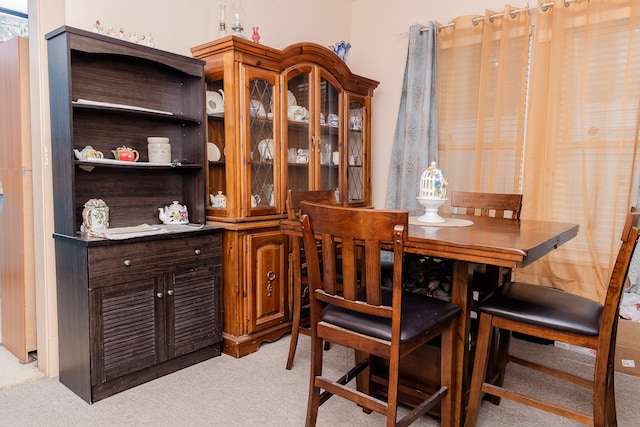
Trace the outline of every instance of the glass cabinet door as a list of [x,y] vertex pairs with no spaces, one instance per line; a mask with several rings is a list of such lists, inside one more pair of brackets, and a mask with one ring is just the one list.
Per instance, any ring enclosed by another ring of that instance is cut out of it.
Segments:
[[366,168],[366,158],[369,154],[366,142],[366,137],[368,130],[366,127],[367,122],[366,117],[365,99],[349,94],[347,97],[347,118],[348,122],[345,127],[347,130],[347,142],[346,146],[348,193],[348,203],[353,204],[364,203],[368,197],[365,193],[366,186],[365,185],[369,178],[369,172]]
[[216,215],[223,215],[226,208],[226,196],[227,192],[226,179],[226,151],[225,142],[224,123],[223,80],[207,81],[206,101],[207,119],[207,130],[208,140],[207,147],[208,171],[207,175],[209,199],[208,207],[216,210]]
[[246,175],[248,190],[245,195],[245,202],[250,215],[260,215],[274,212],[280,207],[279,187],[280,153],[281,149],[277,126],[273,124],[277,122],[279,103],[277,97],[278,89],[277,85],[278,75],[262,70],[245,67],[246,86],[244,108],[244,112],[246,127],[246,157],[248,166]]
[[285,136],[287,152],[287,188],[296,191],[307,191],[312,189],[313,183],[312,177],[313,171],[311,166],[313,151],[312,142],[313,138],[313,128],[315,121],[313,109],[312,72],[312,68],[308,66],[302,66],[289,71],[286,78],[286,94],[283,98],[287,103],[287,115],[285,131]]
[[320,172],[316,177],[316,189],[321,190],[339,190],[340,186],[340,160],[343,158],[340,152],[341,142],[341,134],[340,130],[343,119],[340,113],[342,104],[340,102],[341,90],[338,84],[334,82],[332,78],[323,72],[321,72],[319,82],[319,108],[320,138],[315,141],[315,148],[317,155],[317,162]]

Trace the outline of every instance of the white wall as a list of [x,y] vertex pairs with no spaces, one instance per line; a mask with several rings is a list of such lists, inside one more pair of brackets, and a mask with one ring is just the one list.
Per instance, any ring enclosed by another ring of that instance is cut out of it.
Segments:
[[[98,18],[105,27],[124,28],[125,32],[140,34],[152,33],[157,48],[190,56],[190,48],[217,38],[219,4],[227,4],[227,22],[229,22],[231,0],[218,1],[212,0],[191,0],[179,2],[172,0],[112,0],[99,2],[82,0],[66,0],[66,24],[79,28],[90,29]],[[310,41],[328,45],[340,40],[349,38],[351,19],[351,9],[345,0],[325,0],[321,1],[301,0],[242,0],[246,16],[244,35],[251,36],[251,27],[256,26],[260,27],[261,43],[276,48],[281,48],[299,41]]]
[[[479,0],[449,0],[445,2],[418,0],[323,0],[242,0],[246,14],[245,33],[250,36],[250,27],[259,26],[263,44],[278,48],[300,41],[309,41],[327,45],[342,40],[350,41],[352,46],[347,63],[353,72],[380,81],[373,103],[373,204],[377,207],[384,207],[388,167],[406,58],[409,26],[415,23],[426,24],[430,19],[443,23],[461,15],[484,14],[485,7],[498,11],[503,10],[506,0],[483,0],[481,9]],[[210,0],[190,0],[179,2],[167,0],[29,0],[30,30],[30,58],[32,69],[32,129],[34,152],[34,180],[40,187],[35,189],[36,273],[39,366],[50,376],[58,376],[55,278],[55,267],[52,236],[53,231],[51,177],[48,155],[50,151],[47,62],[44,35],[62,24],[90,30],[98,18],[105,27],[123,28],[127,32],[139,34],[152,33],[156,48],[190,56],[190,48],[217,38],[218,2]],[[525,0],[518,0],[512,5],[524,8]]]

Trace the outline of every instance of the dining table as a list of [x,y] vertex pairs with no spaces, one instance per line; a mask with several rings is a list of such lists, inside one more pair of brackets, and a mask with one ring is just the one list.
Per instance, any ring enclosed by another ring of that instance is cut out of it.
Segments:
[[[580,225],[571,223],[529,219],[510,219],[482,216],[451,214],[444,214],[444,223],[422,223],[415,217],[409,217],[408,231],[404,246],[406,252],[431,257],[451,260],[452,266],[451,301],[459,306],[462,312],[458,322],[458,331],[456,335],[456,353],[453,357],[456,368],[456,380],[452,391],[455,410],[453,426],[459,426],[463,424],[467,403],[473,346],[471,346],[471,332],[473,296],[473,272],[475,268],[482,267],[490,279],[496,282],[496,286],[500,285],[503,275],[499,273],[504,269],[522,268],[531,264],[577,236]],[[296,220],[284,220],[279,224],[283,233],[292,236],[301,236],[300,222]]]

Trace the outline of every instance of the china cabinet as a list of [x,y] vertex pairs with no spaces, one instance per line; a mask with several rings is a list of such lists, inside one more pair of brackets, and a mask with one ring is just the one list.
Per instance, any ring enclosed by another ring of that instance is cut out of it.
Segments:
[[[289,307],[292,296],[288,284],[288,241],[279,230],[279,220],[286,217],[286,190],[333,190],[341,204],[355,206],[368,206],[371,202],[371,136],[370,131],[371,101],[377,82],[353,74],[339,57],[329,49],[313,43],[298,43],[281,50],[275,49],[233,36],[228,36],[190,49],[194,57],[205,61],[208,152],[207,184],[210,197],[206,212],[207,223],[224,226],[224,352],[239,357],[255,351],[262,342],[275,340],[291,329]],[[216,200],[223,194],[226,198],[224,205]]]
[[[47,34],[49,65],[54,211],[54,235],[56,256],[60,381],[86,401],[92,402],[192,364],[222,354],[222,229],[205,225],[206,187],[205,151],[206,119],[204,111],[204,62],[197,60],[70,27],[62,27]],[[101,237],[80,232],[83,221],[83,207],[89,199],[98,199],[109,207],[109,227],[134,232],[139,225],[149,224],[158,232]],[[170,163],[148,162],[147,141],[148,136],[170,138],[172,159]],[[189,224],[161,224],[159,211],[171,209],[178,201],[188,215]],[[119,160],[112,151],[124,145],[138,155],[137,161]],[[85,159],[80,153],[92,153]]]

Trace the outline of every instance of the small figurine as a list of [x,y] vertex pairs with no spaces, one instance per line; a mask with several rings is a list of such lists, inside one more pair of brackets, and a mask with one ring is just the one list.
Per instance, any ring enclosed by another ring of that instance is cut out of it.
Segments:
[[92,31],[95,33],[104,34],[104,27],[101,25],[99,20],[97,20],[94,25]]

